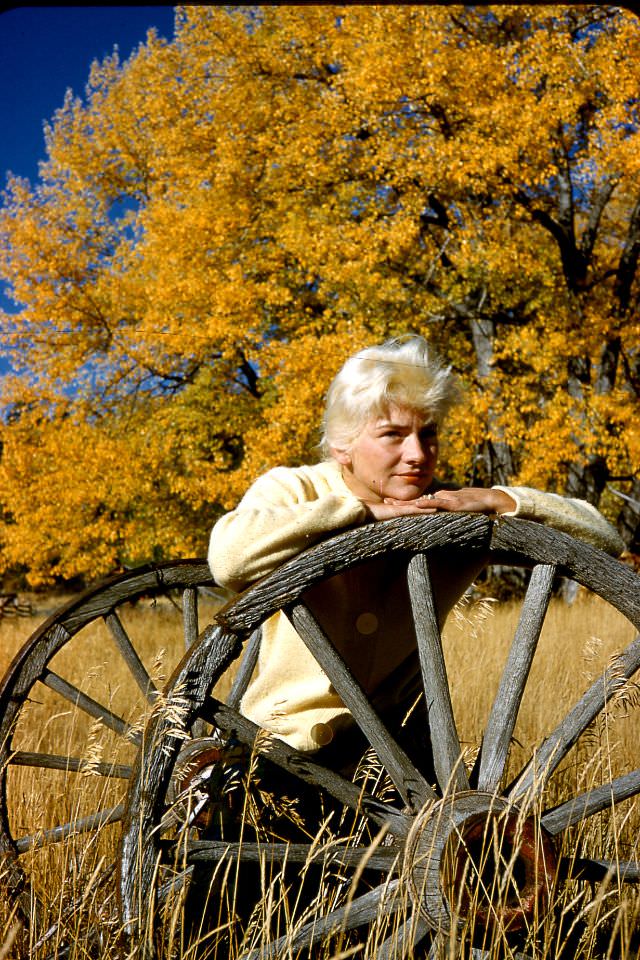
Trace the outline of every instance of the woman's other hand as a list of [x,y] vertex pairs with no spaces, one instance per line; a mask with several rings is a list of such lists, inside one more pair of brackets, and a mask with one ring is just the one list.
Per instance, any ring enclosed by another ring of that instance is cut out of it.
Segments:
[[513,511],[516,507],[514,500],[502,490],[469,487],[456,490],[441,490],[433,494],[425,494],[414,500],[395,500],[387,497],[381,502],[363,501],[370,515],[377,520],[382,520],[400,516],[432,514],[440,512],[466,512],[492,514],[500,514]]

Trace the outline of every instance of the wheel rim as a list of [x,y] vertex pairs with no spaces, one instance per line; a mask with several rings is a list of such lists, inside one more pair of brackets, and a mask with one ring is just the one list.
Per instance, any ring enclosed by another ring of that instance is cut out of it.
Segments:
[[[386,818],[396,847],[407,848],[416,907],[379,948],[378,957],[405,956],[427,929],[446,932],[451,922],[450,901],[444,896],[442,875],[444,854],[454,828],[434,828],[437,797],[394,744],[387,745],[365,705],[341,674],[323,640],[301,598],[312,584],[390,549],[415,554],[408,573],[416,609],[427,625],[420,643],[427,693],[436,706],[429,720],[437,728],[436,765],[442,803],[454,824],[464,808],[461,799],[470,790],[470,771],[460,768],[460,747],[447,696],[446,681],[433,683],[442,653],[440,638],[428,636],[433,603],[419,599],[422,592],[428,594],[428,567],[422,555],[451,545],[534,567],[524,607],[543,606],[542,617],[522,616],[507,669],[520,677],[504,711],[491,714],[471,793],[478,808],[464,822],[463,837],[474,840],[478,824],[506,811],[507,838],[524,816],[526,847],[533,827],[542,838],[540,854],[523,855],[523,880],[516,893],[530,905],[503,917],[515,929],[544,912],[556,877],[600,879],[612,863],[585,857],[568,864],[564,855],[557,864],[553,840],[579,820],[640,792],[640,774],[635,770],[553,809],[539,809],[544,785],[608,699],[606,678],[599,678],[545,742],[535,761],[525,766],[513,784],[504,783],[509,742],[555,575],[569,576],[612,604],[638,629],[640,625],[640,582],[630,569],[571,538],[524,521],[505,521],[495,525],[485,517],[450,515],[425,520],[404,519],[348,532],[307,552],[246,592],[222,611],[209,637],[178,669],[172,681],[187,697],[191,717],[199,716],[223,729],[233,727],[245,744],[253,744],[261,731],[223,705],[208,702],[208,689],[237,654],[237,644],[266,617],[283,608],[327,672],[344,702],[362,725],[411,813],[392,805],[384,810],[376,797],[365,796],[358,807],[378,826]],[[158,850],[153,838],[172,766],[171,749],[158,756],[157,743],[165,741],[167,730],[159,719],[147,737],[156,743],[140,754],[129,792],[120,879],[124,921],[130,931],[140,929],[140,905],[153,899],[153,879]],[[400,906],[402,888],[396,860],[389,861],[385,881],[357,902],[272,943],[266,955],[317,941],[335,929],[345,930],[366,922],[383,907],[390,916]],[[438,910],[425,912],[420,867],[424,844],[437,839],[441,853],[436,874],[428,874],[437,891]],[[272,759],[307,782],[320,782],[309,758],[283,745],[272,748]],[[640,642],[632,642],[619,659],[620,673],[630,678],[640,666]],[[353,801],[346,786],[330,779],[325,787],[348,804]],[[640,878],[636,863],[617,864],[626,880]],[[155,768],[151,778],[141,775],[152,763]],[[466,920],[462,910],[454,922]]]

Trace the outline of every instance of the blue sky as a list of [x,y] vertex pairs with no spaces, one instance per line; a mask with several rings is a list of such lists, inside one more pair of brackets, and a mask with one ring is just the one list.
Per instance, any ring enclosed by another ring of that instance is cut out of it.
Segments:
[[155,26],[161,36],[171,39],[173,35],[174,6],[106,6],[42,7],[19,6],[0,12],[0,129],[4,132],[0,142],[0,170],[4,187],[7,170],[35,179],[38,171],[38,161],[44,159],[44,142],[43,125],[63,103],[67,87],[77,95],[83,96],[91,65],[95,59],[101,60],[117,46],[121,59],[127,59],[136,46],[145,39],[148,28]]
[[[117,47],[121,60],[126,60],[139,43],[144,42],[148,28],[155,27],[160,35],[168,39],[173,38],[174,6],[105,6],[17,6],[0,10],[0,185],[4,188],[8,171],[34,181],[38,175],[38,163],[45,158],[44,122],[51,120],[55,112],[63,103],[67,88],[71,88],[76,95],[83,96],[93,60],[101,60]],[[11,309],[11,305],[0,288],[0,308]],[[0,373],[2,369],[1,347],[0,343]]]

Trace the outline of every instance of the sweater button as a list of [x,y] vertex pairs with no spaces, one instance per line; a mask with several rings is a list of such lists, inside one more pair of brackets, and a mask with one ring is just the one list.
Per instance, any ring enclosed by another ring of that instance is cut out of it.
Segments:
[[370,612],[364,612],[357,617],[355,625],[358,632],[363,635],[369,635],[373,633],[377,630],[379,621],[376,615]]
[[318,723],[311,728],[310,733],[311,738],[320,746],[328,745],[333,739],[334,734],[330,724]]

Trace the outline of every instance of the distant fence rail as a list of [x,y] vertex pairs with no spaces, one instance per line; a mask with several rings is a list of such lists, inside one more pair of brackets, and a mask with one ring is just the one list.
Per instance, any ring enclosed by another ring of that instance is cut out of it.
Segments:
[[0,620],[6,617],[27,617],[32,615],[32,607],[30,603],[20,601],[19,596],[15,593],[0,593]]

